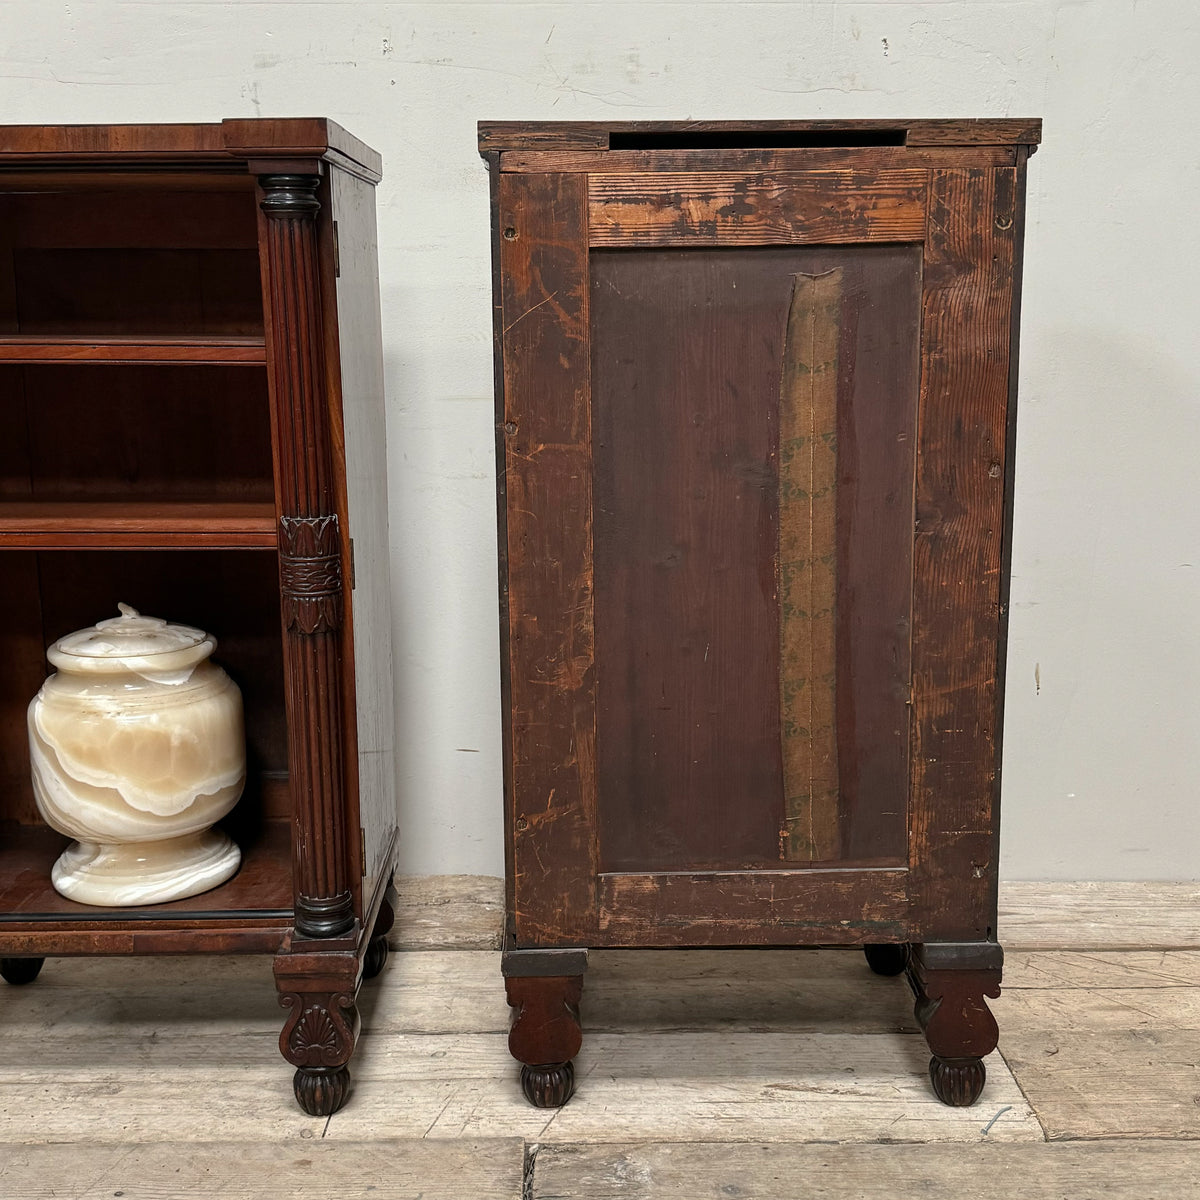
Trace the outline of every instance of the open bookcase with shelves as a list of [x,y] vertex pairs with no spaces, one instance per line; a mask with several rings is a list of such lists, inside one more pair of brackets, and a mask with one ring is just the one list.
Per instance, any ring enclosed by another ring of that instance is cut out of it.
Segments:
[[[0,680],[0,956],[9,982],[33,982],[45,957],[103,953],[270,953],[286,1018],[279,1045],[296,1070],[296,1099],[313,1115],[333,1112],[347,1099],[359,984],[384,965],[396,836],[382,388],[373,192],[381,168],[376,153],[324,120],[280,120],[194,126],[0,127],[0,654],[7,666]],[[33,800],[25,709],[48,672],[45,649],[61,636],[114,614],[119,603],[213,632],[218,660],[243,691],[248,777],[242,799],[222,824],[243,851],[238,874],[211,892],[165,904],[103,908],[66,900],[50,884],[50,867],[67,840],[45,825]]]

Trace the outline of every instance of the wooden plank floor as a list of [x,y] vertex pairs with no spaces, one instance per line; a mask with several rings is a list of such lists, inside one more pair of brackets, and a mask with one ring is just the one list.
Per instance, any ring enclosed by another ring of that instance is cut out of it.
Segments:
[[[508,1017],[494,949],[394,952],[382,978],[361,993],[364,1033],[353,1067],[356,1087],[346,1108],[329,1120],[308,1119],[293,1106],[289,1070],[276,1047],[281,1020],[267,959],[50,960],[33,986],[0,988],[0,1022],[7,1052],[0,1061],[0,1198],[19,1200],[56,1196],[151,1198],[210,1194],[241,1200],[280,1196],[525,1198],[795,1196],[856,1197],[893,1196],[896,1179],[918,1178],[931,1200],[966,1190],[978,1198],[1021,1196],[1192,1196],[1200,1146],[1200,949],[1127,948],[1136,928],[1181,940],[1187,914],[1159,909],[1139,926],[1133,899],[1107,928],[1126,949],[1014,949],[1007,956],[1004,993],[994,1004],[1002,1035],[981,1102],[967,1111],[944,1108],[928,1092],[925,1051],[902,980],[873,977],[854,951],[595,951],[583,992],[585,1036],[576,1098],[558,1113],[531,1109],[521,1097],[505,1043]],[[453,904],[453,889],[424,889],[422,945],[488,945],[488,890],[474,883],[480,903],[438,931],[437,908]],[[1029,942],[1053,943],[1071,922],[1060,909]],[[1096,893],[1080,901],[1096,918],[1086,941],[1100,936]]]
[[1197,1192],[1195,1148],[1179,1143],[1129,1143],[1100,1144],[831,1146],[806,1144],[655,1144],[541,1147],[536,1155],[529,1200],[709,1200],[813,1197],[822,1200],[902,1200],[919,1196],[921,1200],[1102,1200],[1193,1200]]

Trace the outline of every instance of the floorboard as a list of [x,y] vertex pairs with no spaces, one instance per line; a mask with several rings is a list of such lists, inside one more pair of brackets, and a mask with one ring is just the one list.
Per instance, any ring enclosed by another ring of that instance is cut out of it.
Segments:
[[271,1144],[158,1143],[123,1146],[87,1144],[5,1147],[0,1163],[0,1194],[7,1200],[49,1200],[50,1196],[75,1200],[179,1200],[183,1197],[203,1196],[231,1200],[291,1200],[295,1197],[336,1197],[340,1200],[522,1200],[524,1145],[519,1138],[493,1141],[409,1141],[387,1140],[359,1143],[313,1140]]
[[541,1146],[536,1153],[531,1200],[714,1200],[810,1197],[818,1200],[888,1200],[919,1195],[922,1200],[1009,1200],[1147,1200],[1191,1200],[1196,1195],[1194,1146],[1183,1143],[1130,1143],[1120,1144],[994,1144],[966,1146],[840,1146],[784,1144],[665,1144]]

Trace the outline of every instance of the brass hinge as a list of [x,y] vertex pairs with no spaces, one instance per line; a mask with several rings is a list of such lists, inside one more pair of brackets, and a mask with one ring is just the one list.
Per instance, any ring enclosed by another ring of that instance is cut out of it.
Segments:
[[333,237],[334,265],[335,277],[340,279],[340,249],[339,238],[338,223],[335,219],[332,223]]
[[364,878],[367,874],[367,856],[365,828],[360,827],[360,875]]

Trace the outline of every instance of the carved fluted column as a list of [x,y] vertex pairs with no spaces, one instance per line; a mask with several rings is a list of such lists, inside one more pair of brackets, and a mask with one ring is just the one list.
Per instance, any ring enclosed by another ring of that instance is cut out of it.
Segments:
[[269,314],[269,355],[274,398],[281,518],[279,534],[293,829],[296,933],[301,937],[334,937],[352,930],[355,921],[349,871],[342,740],[342,597],[341,540],[334,492],[319,275],[317,175],[280,174],[259,176],[266,227],[264,287]]

